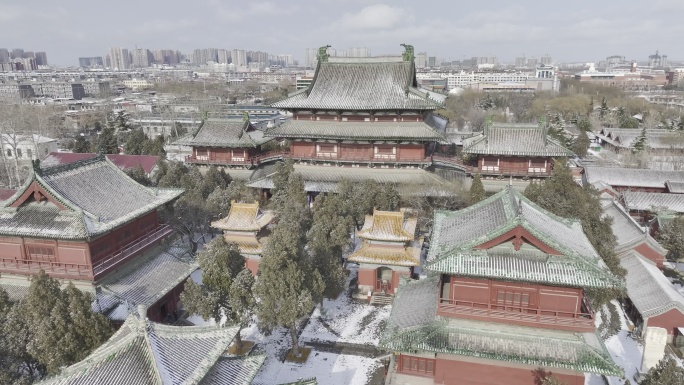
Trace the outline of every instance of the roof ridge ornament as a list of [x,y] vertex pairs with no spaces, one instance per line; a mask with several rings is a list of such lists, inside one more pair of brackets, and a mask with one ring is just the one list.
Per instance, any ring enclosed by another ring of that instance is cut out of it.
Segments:
[[331,45],[325,45],[327,46],[323,46],[318,49],[318,61],[321,62],[328,62],[328,60],[330,56],[327,52],[327,49],[331,47]]
[[402,55],[403,60],[409,62],[413,62],[415,57],[414,54],[414,48],[412,45],[408,45],[408,44],[403,43],[399,45],[402,46],[406,49],[405,50]]

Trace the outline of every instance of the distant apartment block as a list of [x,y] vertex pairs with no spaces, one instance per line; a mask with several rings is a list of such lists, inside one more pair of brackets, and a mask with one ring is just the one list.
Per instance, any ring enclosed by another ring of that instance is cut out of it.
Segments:
[[104,66],[104,62],[102,56],[97,56],[99,57],[81,57],[77,60],[79,60],[79,67],[86,68],[96,67],[100,67]]
[[135,91],[140,90],[148,89],[152,87],[153,87],[153,83],[151,83],[144,79],[132,79],[130,80],[124,80],[123,83],[126,87],[131,89]]
[[110,50],[111,67],[117,68],[118,70],[122,70],[129,69],[131,64],[131,60],[130,55],[128,49],[119,47],[112,47]]
[[5,159],[14,159],[28,161],[30,160],[43,159],[51,152],[56,152],[58,148],[57,140],[39,135],[25,135],[3,134],[0,138],[2,149]]
[[105,97],[111,94],[111,87],[109,81],[86,81],[82,83],[86,96],[95,97]]
[[30,84],[10,83],[0,83],[0,101],[7,102],[15,102],[30,98],[35,96],[33,88]]

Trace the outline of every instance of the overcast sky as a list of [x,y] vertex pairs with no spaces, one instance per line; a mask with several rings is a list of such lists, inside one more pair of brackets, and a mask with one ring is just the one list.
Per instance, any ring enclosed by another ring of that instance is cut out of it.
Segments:
[[104,56],[111,46],[138,47],[153,49],[177,49],[185,53],[197,48],[222,48],[266,51],[272,54],[291,53],[299,60],[303,60],[304,48],[330,44],[336,49],[368,46],[373,54],[400,54],[400,43],[413,44],[416,50],[447,59],[458,60],[475,56],[498,56],[503,63],[523,54],[529,57],[540,57],[547,53],[561,61],[597,61],[611,55],[625,55],[627,59],[644,60],[657,50],[673,59],[684,59],[684,45],[680,42],[684,32],[684,0],[577,0],[561,2],[521,0],[442,1],[390,0],[383,1],[360,0],[253,0],[249,1],[217,0],[120,0],[108,2],[97,0],[34,0],[26,1],[0,0],[0,23],[3,31],[0,48],[22,48],[28,51],[46,51],[50,64],[78,65],[77,57]]

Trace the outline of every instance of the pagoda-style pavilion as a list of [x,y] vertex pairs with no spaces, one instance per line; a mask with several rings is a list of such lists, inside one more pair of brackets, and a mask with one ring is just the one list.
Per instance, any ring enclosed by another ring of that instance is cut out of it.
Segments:
[[254,159],[261,150],[261,145],[267,142],[272,138],[264,138],[262,131],[258,130],[250,123],[249,116],[245,115],[242,120],[234,119],[204,119],[197,130],[177,140],[174,144],[192,147],[192,154],[185,158],[186,162],[201,165],[241,166],[243,167],[252,166]]
[[548,135],[546,125],[543,121],[539,125],[531,124],[489,123],[488,121],[482,134],[470,138],[464,139],[463,154],[471,157],[472,162],[476,163],[471,172],[492,176],[535,177],[548,177],[552,173],[554,158],[559,157],[570,157],[574,154]]
[[594,326],[595,316],[585,295],[585,289],[623,287],[624,283],[610,272],[585,235],[579,221],[554,216],[509,187],[489,198],[458,212],[435,212],[433,234],[425,267],[429,278],[407,283],[398,290],[388,324],[381,339],[381,346],[395,353],[390,375],[396,384],[488,384],[529,385],[539,383],[541,371],[550,373],[567,385],[584,385],[584,372],[620,376],[622,371],[613,363]]
[[154,323],[145,318],[146,309],[142,306],[136,314],[131,314],[117,332],[105,343],[82,361],[62,370],[60,374],[38,383],[42,385],[78,385],[82,384],[119,385],[124,384],[135,385],[220,384],[234,385],[251,383],[264,361],[265,355],[257,355],[245,357],[230,357],[225,353],[238,332],[238,327],[200,326],[171,326]]
[[274,107],[289,111],[293,114],[292,122],[267,130],[266,137],[290,140],[289,156],[300,160],[331,163],[350,166],[356,164],[403,166],[408,165],[428,165],[432,162],[427,157],[433,149],[435,142],[443,139],[443,133],[438,132],[426,122],[427,113],[441,107],[441,102],[434,99],[430,93],[419,90],[417,80],[412,46],[407,46],[403,56],[390,57],[353,58],[331,57],[326,53],[327,46],[320,49],[316,71],[310,87],[291,93],[288,98],[273,104]]
[[231,201],[231,208],[227,217],[211,223],[211,227],[223,230],[225,242],[237,244],[241,254],[246,258],[246,267],[255,275],[256,275],[263,250],[263,246],[267,240],[267,231],[266,227],[274,218],[274,213],[269,210],[260,210],[258,202],[250,203],[239,203],[235,201]]
[[417,218],[405,218],[405,211],[396,212],[375,210],[373,215],[367,215],[362,229],[357,231],[357,235],[362,241],[360,248],[350,255],[346,260],[359,264],[358,277],[358,290],[356,297],[374,302],[374,295],[386,296],[395,294],[401,276],[410,276],[414,267],[420,265],[420,256],[423,239],[415,237]]
[[[93,292],[103,281],[114,273],[135,265],[144,254],[158,254],[159,244],[173,232],[168,225],[159,223],[157,209],[178,197],[184,190],[148,188],[137,183],[104,156],[100,156],[65,165],[36,170],[33,176],[10,198],[2,203],[0,209],[0,284],[12,292],[20,292],[22,286],[27,286],[31,276],[42,269],[49,275],[64,282],[71,281],[82,290]],[[167,300],[161,297],[159,303],[147,303],[155,319],[160,320],[165,316],[160,308]],[[190,272],[181,277],[166,277],[181,285]]]

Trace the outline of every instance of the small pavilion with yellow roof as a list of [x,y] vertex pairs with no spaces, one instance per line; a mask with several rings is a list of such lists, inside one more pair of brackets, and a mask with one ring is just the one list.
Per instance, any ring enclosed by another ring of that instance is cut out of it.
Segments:
[[406,218],[404,209],[397,212],[375,210],[373,214],[366,216],[363,228],[357,231],[357,235],[362,241],[361,246],[348,257],[348,262],[359,263],[358,278],[358,291],[355,295],[356,298],[369,300],[374,303],[373,298],[394,295],[398,286],[400,276],[411,276],[414,266],[420,266],[420,255],[423,242],[423,238],[415,238],[417,218]]
[[256,276],[264,245],[267,241],[268,231],[266,227],[274,219],[274,213],[270,210],[260,210],[258,202],[252,203],[239,203],[233,200],[231,203],[231,208],[227,217],[211,223],[211,227],[223,230],[225,242],[237,244],[241,253],[246,259],[246,267]]

